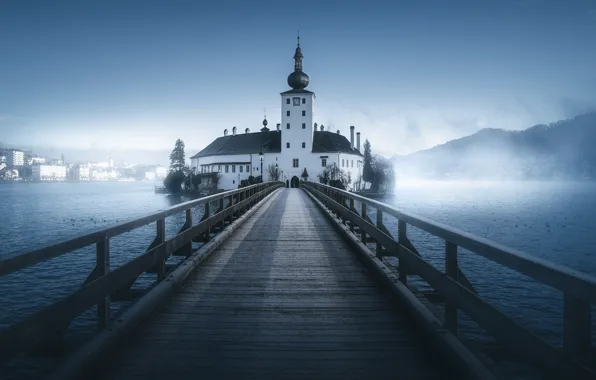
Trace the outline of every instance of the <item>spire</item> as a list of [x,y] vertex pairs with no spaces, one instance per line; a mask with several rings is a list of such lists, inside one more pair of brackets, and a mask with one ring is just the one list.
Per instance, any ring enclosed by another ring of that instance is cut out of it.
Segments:
[[303,55],[300,46],[300,38],[298,34],[297,39],[297,46],[294,57],[295,63],[294,67],[295,71],[302,71],[302,63]]

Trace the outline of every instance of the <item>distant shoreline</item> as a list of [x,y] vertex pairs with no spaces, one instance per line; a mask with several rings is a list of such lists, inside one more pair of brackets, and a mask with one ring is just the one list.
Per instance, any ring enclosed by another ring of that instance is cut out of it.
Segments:
[[162,182],[153,182],[150,180],[116,180],[102,181],[98,180],[82,181],[73,180],[53,181],[34,181],[30,180],[24,181],[20,181],[0,180],[0,185],[19,184],[40,184],[53,183],[51,184],[60,183],[132,183],[130,182],[139,183],[148,183],[157,184]]

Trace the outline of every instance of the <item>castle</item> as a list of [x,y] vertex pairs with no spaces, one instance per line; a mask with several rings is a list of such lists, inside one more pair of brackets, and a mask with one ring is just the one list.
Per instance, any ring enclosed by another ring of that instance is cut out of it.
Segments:
[[263,174],[263,181],[272,180],[270,173],[274,173],[289,186],[298,187],[301,179],[305,179],[306,174],[311,181],[318,181],[318,175],[328,166],[335,164],[352,178],[348,188],[354,190],[358,187],[357,179],[361,176],[363,164],[363,156],[360,151],[360,131],[356,135],[354,142],[354,126],[350,126],[350,140],[336,131],[328,131],[314,123],[315,93],[305,89],[309,83],[309,77],[302,69],[303,56],[299,38],[294,57],[294,70],[288,77],[287,82],[291,89],[281,93],[281,121],[274,130],[269,129],[267,119],[263,119],[262,126],[258,132],[251,132],[248,128],[241,134],[234,126],[230,134],[226,128],[223,134],[198,153],[191,157],[191,166],[197,174],[219,173],[220,177],[218,187],[225,190],[238,188],[239,183],[251,176],[257,177]]

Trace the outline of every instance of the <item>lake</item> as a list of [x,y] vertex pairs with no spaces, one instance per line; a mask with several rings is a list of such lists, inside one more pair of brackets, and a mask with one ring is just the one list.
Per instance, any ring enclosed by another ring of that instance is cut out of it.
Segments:
[[[591,275],[596,275],[596,254],[592,251],[596,244],[596,183],[552,183],[418,182],[400,184],[395,196],[382,200],[405,210],[524,251],[528,253]],[[17,183],[0,185],[0,255],[28,249],[127,219],[137,217],[177,203],[183,199],[155,193],[151,182],[82,183]],[[461,250],[460,263],[463,271],[483,297],[547,340],[554,341],[562,327],[561,307],[562,298],[559,292],[468,252]],[[24,271],[0,278],[0,329],[81,286],[94,265],[95,254],[92,246],[35,266]],[[114,267],[143,252],[156,234],[152,225],[111,240],[111,260]],[[439,267],[443,267],[443,241],[410,227],[407,235],[423,256]],[[185,221],[183,214],[167,219],[167,235],[172,237]],[[93,319],[82,316],[77,328],[86,329]],[[396,223],[388,218],[384,221],[392,232],[396,232]],[[201,218],[199,209],[193,218]]]

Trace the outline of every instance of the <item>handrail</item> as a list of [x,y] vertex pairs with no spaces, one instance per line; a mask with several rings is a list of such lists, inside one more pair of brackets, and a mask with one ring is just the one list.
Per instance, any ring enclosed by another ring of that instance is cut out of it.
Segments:
[[418,228],[438,237],[453,243],[472,252],[562,291],[567,292],[583,299],[596,303],[596,278],[530,255],[524,252],[472,234],[447,225],[415,214],[399,210],[391,205],[323,184],[308,182],[309,185],[315,185],[359,201],[401,220],[414,227]]
[[36,249],[16,252],[0,256],[0,277],[8,274],[85,247],[122,234],[157,221],[199,205],[212,202],[250,190],[261,186],[261,184],[256,184],[244,188],[227,191],[178,204],[162,210],[158,210],[150,214],[140,217],[135,218],[91,231],[80,234],[69,239],[59,241],[54,243],[46,244]]
[[[596,378],[596,371],[585,364],[592,362],[591,323],[591,303],[596,303],[596,279],[591,276],[575,272],[567,268],[558,266],[518,251],[414,214],[403,212],[390,205],[320,183],[304,182],[303,187],[344,224],[349,224],[345,231],[365,244],[371,239],[376,242],[376,257],[393,256],[398,258],[398,281],[408,286],[408,274],[417,274],[440,294],[445,297],[444,327],[458,337],[459,331],[458,309],[462,311],[512,351],[541,367],[549,367],[560,373],[565,373],[573,378]],[[563,351],[552,346],[482,299],[473,289],[459,268],[458,259],[458,246],[539,281],[563,292],[564,302]],[[406,236],[408,224],[441,238],[445,241],[445,269],[444,273],[420,256]],[[398,222],[398,239],[394,238],[383,224],[383,213],[395,217]],[[376,209],[376,226],[369,217],[367,205]],[[360,215],[354,205],[354,200],[361,203]],[[361,229],[356,236],[355,226]]]
[[[99,330],[104,329],[110,322],[110,303],[119,300],[126,300],[130,298],[130,288],[141,273],[156,273],[158,282],[165,279],[168,271],[166,260],[172,255],[191,257],[192,241],[209,241],[214,227],[223,230],[225,224],[254,206],[268,194],[285,185],[280,182],[266,182],[189,201],[147,215],[81,235],[71,239],[47,245],[32,251],[0,258],[0,277],[89,245],[96,245],[96,266],[79,289],[15,323],[0,333],[0,364],[8,360],[16,354],[38,346],[62,335],[72,320],[93,305],[97,305],[97,319]],[[154,222],[156,227],[156,236],[145,252],[114,269],[110,269],[110,238]],[[166,239],[165,232],[165,217],[186,211],[186,222],[174,237]],[[197,223],[192,221],[192,207],[204,205],[203,218]],[[212,213],[210,203],[219,202],[219,208]]]

